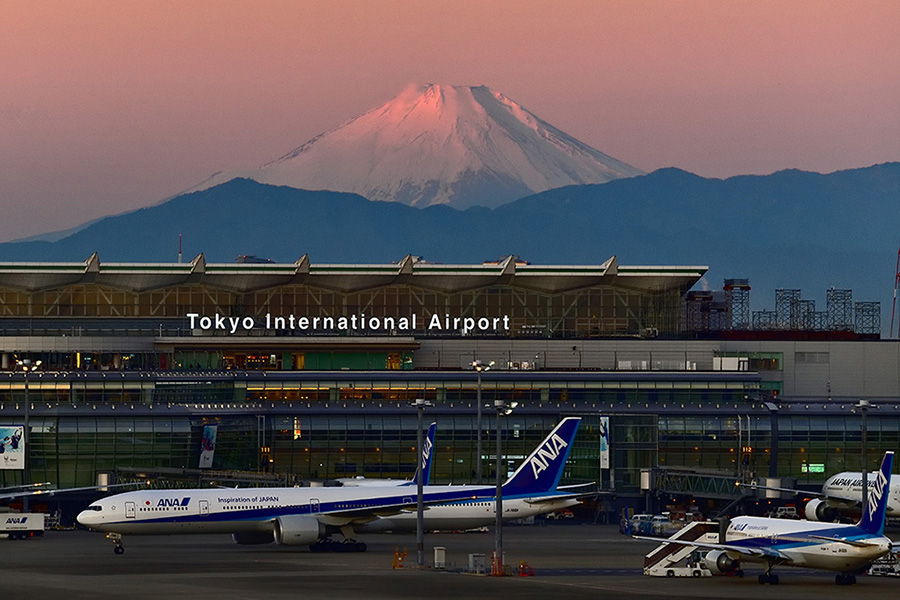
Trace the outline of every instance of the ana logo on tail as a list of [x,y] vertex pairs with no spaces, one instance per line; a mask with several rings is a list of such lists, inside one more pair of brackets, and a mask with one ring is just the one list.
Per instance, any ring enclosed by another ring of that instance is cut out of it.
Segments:
[[423,470],[427,468],[429,458],[433,447],[433,443],[431,439],[427,438],[424,443],[423,448],[421,460],[421,467]]
[[558,457],[561,449],[567,447],[568,444],[558,435],[554,434],[545,444],[540,447],[530,461],[530,463],[535,479],[537,479],[540,473],[548,468],[550,463]]
[[879,471],[874,488],[870,490],[867,507],[869,520],[874,520],[875,513],[878,508],[880,501],[884,494],[887,488],[888,481],[883,471]]

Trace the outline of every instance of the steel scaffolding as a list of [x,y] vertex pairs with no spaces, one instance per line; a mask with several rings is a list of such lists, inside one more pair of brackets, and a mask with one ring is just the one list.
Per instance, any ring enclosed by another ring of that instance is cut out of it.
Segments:
[[799,303],[801,296],[801,290],[797,289],[776,289],[776,328],[784,330],[794,330],[798,329],[799,314]]
[[880,334],[881,328],[881,321],[880,302],[855,302],[855,332],[859,334]]
[[750,314],[750,292],[751,288],[748,279],[725,279],[724,283],[725,301],[729,326],[728,328],[734,330],[744,330],[749,329],[751,325]]
[[827,328],[832,331],[854,331],[854,322],[852,296],[852,290],[831,288],[826,292],[827,302],[827,310],[828,319]]

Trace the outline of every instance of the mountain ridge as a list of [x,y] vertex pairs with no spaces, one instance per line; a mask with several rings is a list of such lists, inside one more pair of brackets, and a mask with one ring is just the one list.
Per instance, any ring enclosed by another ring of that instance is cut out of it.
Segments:
[[726,277],[749,278],[758,298],[770,298],[776,288],[801,288],[808,294],[821,294],[829,287],[854,289],[856,299],[890,302],[900,223],[900,162],[824,174],[787,170],[764,176],[740,176],[724,179],[704,178],[679,169],[663,169],[646,175],[599,184],[563,187],[528,196],[494,209],[473,206],[462,211],[443,204],[419,209],[395,203],[377,203],[354,194],[300,190],[237,179],[216,187],[179,196],[163,204],[104,219],[58,242],[0,243],[0,261],[83,261],[97,250],[102,262],[175,262],[179,234],[184,233],[184,255],[189,258],[203,252],[209,262],[232,262],[238,254],[250,254],[289,263],[306,253],[314,263],[392,263],[411,253],[433,262],[475,264],[513,253],[536,264],[599,264],[615,254],[621,264],[707,265],[711,268],[704,284],[716,289]]

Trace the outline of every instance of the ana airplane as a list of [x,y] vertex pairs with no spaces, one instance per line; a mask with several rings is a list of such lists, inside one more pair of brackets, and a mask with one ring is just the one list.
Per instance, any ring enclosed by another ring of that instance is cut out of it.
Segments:
[[[763,489],[804,496],[819,496],[808,501],[804,508],[804,513],[807,519],[814,521],[836,521],[839,511],[858,510],[862,501],[862,472],[843,472],[829,478],[824,484],[820,494],[798,489],[774,487],[746,484],[740,486],[755,489]],[[900,480],[894,480],[889,491],[887,509],[887,515],[891,517],[900,516]],[[877,484],[878,472],[872,472],[867,475],[867,486],[870,490]]]
[[[368,487],[391,486],[417,486],[417,481],[419,469],[422,469],[423,475],[423,485],[428,485],[430,480],[436,425],[434,422],[430,424],[423,446],[421,459],[411,480],[385,479],[368,479],[364,477],[348,478],[342,478],[331,480],[340,486],[347,487]],[[325,485],[329,485],[328,481]]]
[[[480,498],[429,506],[424,516],[424,525],[426,529],[451,530],[464,530],[495,524],[496,511],[494,498]],[[577,505],[583,494],[571,493],[570,494],[536,499],[532,498],[504,499],[502,519],[507,520],[521,519],[547,513]],[[355,526],[356,533],[373,533],[415,531],[417,527],[417,514],[405,511]],[[388,485],[403,486],[416,486],[418,471],[412,480],[344,479],[336,480],[349,487],[358,486],[376,487]],[[423,483],[427,485],[430,478],[432,453],[436,424],[432,422],[423,449],[422,463],[423,473]],[[562,492],[593,487],[593,484],[558,487]]]
[[[365,551],[366,545],[355,540],[355,530],[379,519],[415,511],[417,495],[409,486],[373,486],[367,487],[268,488],[236,489],[146,490],[119,494],[96,501],[78,515],[78,522],[91,529],[107,532],[118,554],[125,552],[120,536],[127,534],[231,533],[237,543],[267,543],[273,541],[285,545],[307,545],[314,550]],[[570,501],[577,495],[557,488],[580,422],[579,417],[569,417],[561,422],[503,485],[503,506],[547,506],[559,501]],[[432,513],[435,505],[456,505],[475,502],[493,503],[496,487],[480,485],[437,486],[423,486],[423,501]],[[330,535],[339,532],[344,538],[343,542],[331,540]],[[434,528],[426,516],[426,527]]]
[[[665,542],[687,545],[711,550],[704,558],[705,567],[716,573],[734,572],[742,576],[741,561],[758,562],[765,564],[766,572],[759,575],[759,584],[779,584],[778,575],[771,572],[773,567],[781,565],[838,571],[835,580],[838,585],[848,585],[856,583],[855,575],[863,572],[876,560],[892,551],[892,541],[883,535],[894,452],[886,452],[880,470],[875,475],[875,484],[869,495],[869,502],[856,525],[834,524],[825,525],[815,522],[744,516],[733,519],[726,530],[724,543],[708,543],[675,539]],[[655,539],[636,535],[637,539]]]

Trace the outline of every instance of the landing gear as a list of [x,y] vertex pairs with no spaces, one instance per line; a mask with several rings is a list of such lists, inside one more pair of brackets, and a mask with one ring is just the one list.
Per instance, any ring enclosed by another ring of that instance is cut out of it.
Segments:
[[124,554],[125,549],[122,543],[122,538],[121,534],[113,533],[109,533],[105,536],[114,544],[114,553],[118,555]]
[[855,575],[851,574],[839,574],[835,576],[835,580],[837,585],[851,585],[856,584],[856,579]]
[[765,573],[759,575],[758,581],[760,585],[778,585],[779,581],[778,575],[771,572],[772,568],[776,565],[776,561],[772,559],[767,559],[766,569]]

